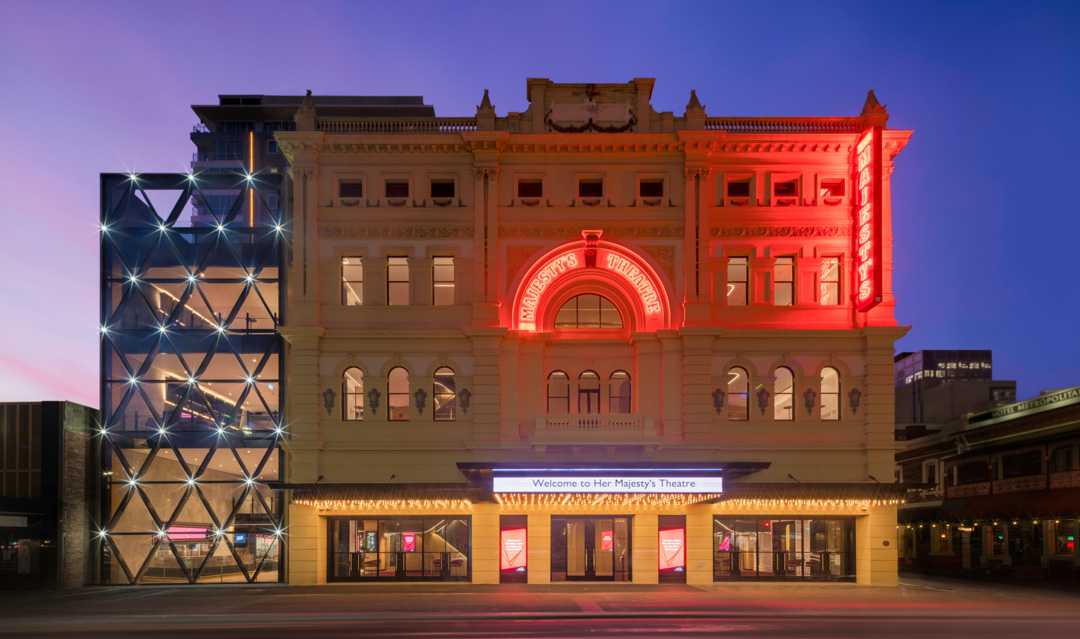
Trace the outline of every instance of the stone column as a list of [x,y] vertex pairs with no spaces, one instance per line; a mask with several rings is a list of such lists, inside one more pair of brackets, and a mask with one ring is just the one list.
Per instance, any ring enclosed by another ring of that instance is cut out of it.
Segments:
[[700,439],[708,436],[708,432],[715,419],[715,412],[712,406],[712,338],[705,336],[683,336],[682,381],[683,395],[682,399],[683,431],[685,439]]
[[896,543],[896,506],[872,506],[868,515],[856,518],[856,580],[859,585],[890,586],[898,586],[898,563]]
[[712,540],[713,536],[711,506],[698,504],[687,506],[686,523],[686,556],[687,584],[694,585],[704,585],[713,583],[712,550]]
[[326,553],[318,553],[320,545],[325,545],[325,540],[320,544],[319,539],[320,526],[325,533],[325,524],[320,525],[320,519],[315,508],[292,503],[288,506],[287,569],[287,576],[289,585],[312,585],[325,583]]
[[[288,460],[286,482],[315,482],[319,476],[321,437],[320,426],[322,405],[319,370],[319,342],[324,330],[320,327],[288,326],[280,329],[285,341],[285,358],[288,375],[285,392],[286,406],[285,422],[288,428],[289,438],[286,448]],[[341,389],[334,389],[337,394]]]
[[470,412],[473,418],[473,441],[477,443],[492,443],[498,441],[500,434],[500,377],[499,372],[501,336],[495,332],[472,336],[474,364],[472,383],[472,395]]
[[473,505],[472,516],[472,583],[483,584],[495,584],[499,582],[499,548],[500,536],[499,505],[492,503],[478,503]]
[[659,583],[658,562],[658,515],[654,513],[643,513],[632,516],[632,583],[653,584]]
[[527,517],[527,583],[532,584],[548,584],[551,580],[551,517],[547,514],[530,513]]

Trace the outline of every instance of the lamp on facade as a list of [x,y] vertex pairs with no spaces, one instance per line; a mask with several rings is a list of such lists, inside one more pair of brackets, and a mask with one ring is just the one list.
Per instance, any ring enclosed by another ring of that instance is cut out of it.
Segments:
[[852,388],[849,392],[849,403],[853,414],[857,413],[861,400],[861,391],[857,388]]
[[726,394],[724,390],[717,388],[712,391],[712,403],[714,409],[718,415],[722,413],[724,407]]
[[414,394],[414,404],[419,414],[423,414],[424,408],[426,404],[427,394],[426,390],[422,387],[418,387]]
[[763,386],[759,386],[756,392],[757,403],[762,415],[764,415],[768,407],[770,394],[768,390]]
[[327,416],[331,414],[334,406],[336,393],[333,389],[328,387],[323,391],[322,395],[323,403]]
[[803,394],[804,406],[808,416],[812,415],[813,408],[816,402],[817,394],[815,390],[811,388],[807,388]]
[[472,392],[467,388],[463,388],[458,394],[459,403],[462,409],[463,413],[468,414]]
[[378,411],[379,401],[381,395],[377,388],[371,388],[368,392],[367,396],[368,402],[371,406],[373,414],[374,414]]

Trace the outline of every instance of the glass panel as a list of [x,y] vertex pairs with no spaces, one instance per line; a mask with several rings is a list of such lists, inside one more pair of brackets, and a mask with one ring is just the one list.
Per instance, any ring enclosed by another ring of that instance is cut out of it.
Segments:
[[453,421],[456,417],[456,387],[454,370],[444,367],[436,370],[433,377],[434,389],[434,420],[439,421]]
[[734,367],[728,370],[728,377],[726,398],[728,409],[728,420],[744,421],[749,419],[749,380],[747,371],[739,367]]
[[821,370],[821,419],[826,420],[838,420],[840,417],[840,384],[838,372],[834,368],[827,367]]
[[347,421],[358,421],[363,419],[364,411],[364,395],[363,372],[357,368],[349,368],[344,372],[342,392],[343,404],[343,419]]
[[748,258],[742,257],[732,257],[728,259],[727,272],[727,282],[725,294],[727,305],[736,306],[746,305],[748,302],[747,294],[748,290]]
[[388,416],[390,421],[404,421],[409,419],[409,410],[410,384],[408,371],[400,366],[391,370],[388,377]]
[[774,419],[779,420],[790,420],[794,418],[793,403],[793,382],[794,380],[792,372],[786,366],[775,369],[774,376]]
[[347,306],[357,306],[363,304],[363,262],[361,257],[341,257],[342,280],[341,303]]

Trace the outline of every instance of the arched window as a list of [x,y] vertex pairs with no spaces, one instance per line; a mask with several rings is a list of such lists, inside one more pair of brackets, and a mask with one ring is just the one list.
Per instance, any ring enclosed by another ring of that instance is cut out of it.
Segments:
[[599,414],[600,410],[600,378],[596,372],[589,370],[579,373],[578,384],[577,407],[578,414]]
[[726,389],[728,412],[728,420],[745,421],[749,419],[749,377],[747,371],[740,367],[733,367],[728,370],[727,391]]
[[547,390],[547,413],[550,415],[565,415],[569,414],[570,390],[570,385],[568,376],[564,371],[557,370],[550,373],[548,377]]
[[792,372],[789,368],[781,366],[775,369],[774,374],[774,387],[773,391],[774,401],[774,419],[786,421],[794,419],[794,410],[793,406],[794,396],[794,377]]
[[822,420],[840,420],[840,397],[841,389],[839,372],[834,368],[830,367],[826,367],[821,370],[820,387],[820,411]]
[[605,329],[615,329],[623,327],[622,319],[618,310],[610,300],[597,294],[581,294],[570,299],[559,309],[555,321],[555,328],[560,329],[576,328]]
[[352,367],[345,370],[342,379],[342,418],[346,421],[362,421],[364,412],[364,393],[363,372],[358,368]]
[[614,414],[627,414],[631,412],[631,380],[630,376],[627,372],[620,370],[612,372],[609,378],[609,399],[608,412]]
[[455,374],[450,367],[440,367],[433,373],[433,400],[434,404],[433,415],[435,421],[455,421],[457,409]]
[[410,389],[409,372],[403,367],[395,367],[388,373],[388,398],[387,405],[389,421],[407,421],[409,417],[409,403]]

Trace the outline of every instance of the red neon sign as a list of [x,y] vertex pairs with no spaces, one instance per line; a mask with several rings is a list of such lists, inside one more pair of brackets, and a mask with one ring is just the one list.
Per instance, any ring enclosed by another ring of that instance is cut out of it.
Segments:
[[882,190],[882,127],[873,127],[862,136],[856,146],[855,166],[856,170],[855,184],[856,188],[854,248],[854,293],[856,309],[862,312],[868,311],[881,301],[882,281],[882,230],[881,226]]
[[586,242],[576,242],[552,251],[537,262],[526,274],[518,290],[513,311],[513,325],[519,330],[538,331],[544,315],[545,301],[554,286],[596,269],[613,278],[631,299],[636,298],[639,303],[635,305],[640,312],[643,329],[663,328],[666,319],[666,299],[663,286],[658,276],[642,259],[619,245],[601,241],[594,237]]
[[672,571],[685,568],[685,529],[681,528],[659,530],[659,570],[664,571]]
[[505,571],[516,571],[527,567],[527,533],[525,528],[501,529],[500,551],[500,570]]

